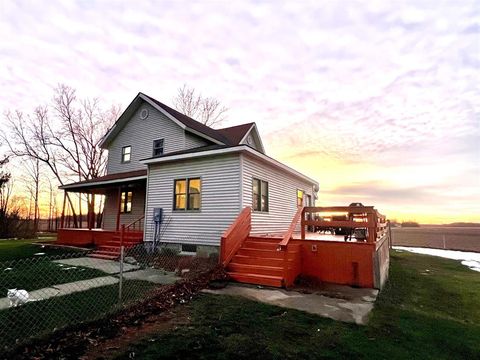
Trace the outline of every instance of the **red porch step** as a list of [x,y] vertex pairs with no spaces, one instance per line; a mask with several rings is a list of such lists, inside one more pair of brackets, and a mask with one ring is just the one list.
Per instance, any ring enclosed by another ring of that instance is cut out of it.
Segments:
[[227,271],[231,279],[238,282],[267,286],[280,287],[284,286],[284,253],[277,251],[278,244],[283,239],[277,238],[249,237],[245,241],[240,249],[236,253],[227,267]]
[[[120,256],[120,252],[121,244],[120,237],[121,239],[120,233],[115,234],[117,235],[112,236],[111,240],[106,241],[104,244],[98,246],[92,253],[88,254],[89,257],[95,258],[113,260],[117,260]],[[123,245],[125,248],[129,248],[135,246],[143,241],[143,232],[133,232],[131,233],[124,234]]]

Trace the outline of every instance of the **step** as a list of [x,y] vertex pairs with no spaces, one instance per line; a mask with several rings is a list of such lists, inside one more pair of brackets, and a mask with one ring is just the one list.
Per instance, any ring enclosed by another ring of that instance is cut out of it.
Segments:
[[239,264],[265,266],[282,267],[283,265],[283,257],[282,259],[270,258],[254,257],[236,254],[232,259],[231,262],[233,262]]
[[255,236],[250,236],[245,240],[248,241],[256,241],[269,243],[273,243],[277,244],[284,239],[280,238],[267,237]]
[[120,246],[118,243],[118,247],[116,244],[115,246],[109,245],[100,245],[95,249],[100,251],[102,251],[100,250],[115,252],[120,252]]
[[[112,241],[110,240],[99,246],[105,246],[120,247],[120,241]],[[138,242],[124,241],[123,244],[125,246],[134,246],[139,244],[142,242]]]
[[98,254],[94,252],[87,255],[89,257],[101,259],[110,260],[117,260],[118,258],[118,254],[117,256],[113,255]]
[[232,263],[228,264],[227,271],[235,272],[236,273],[265,275],[274,276],[283,276],[284,271],[282,267],[278,267],[258,265],[252,265],[237,263]]
[[231,279],[238,282],[247,283],[266,286],[279,287],[283,287],[283,278],[279,276],[273,276],[253,274],[243,273],[232,272],[228,272]]
[[248,256],[253,257],[268,258],[283,259],[284,255],[284,252],[273,250],[258,249],[252,248],[243,247],[238,250],[237,254],[240,255]]
[[244,248],[250,248],[268,250],[276,251],[278,246],[278,243],[277,243],[258,241],[246,240],[242,246]]

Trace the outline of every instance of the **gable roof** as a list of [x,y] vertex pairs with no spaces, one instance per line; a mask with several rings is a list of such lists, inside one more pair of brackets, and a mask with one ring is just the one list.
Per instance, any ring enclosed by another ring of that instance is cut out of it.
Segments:
[[250,130],[255,123],[251,122],[252,123],[248,123],[230,127],[215,130],[224,136],[225,137],[229,139],[231,145],[237,145],[243,140],[246,135]]
[[231,146],[238,145],[256,123],[249,123],[225,128],[216,130],[193,119],[149,96],[140,92],[129,105],[116,122],[103,138],[100,144],[101,147],[105,147],[111,142],[120,131],[124,125],[139,107],[142,101],[145,101],[154,107],[185,130],[212,142],[219,145],[224,145]]

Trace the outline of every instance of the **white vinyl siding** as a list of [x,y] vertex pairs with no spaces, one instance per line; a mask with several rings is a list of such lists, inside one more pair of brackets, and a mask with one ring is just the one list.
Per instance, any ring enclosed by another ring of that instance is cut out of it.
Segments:
[[186,132],[185,135],[185,149],[195,148],[198,147],[205,146],[209,144],[206,140],[199,137],[190,133]]
[[313,195],[313,184],[285,172],[250,156],[246,155],[242,155],[243,168],[242,173],[243,180],[242,184],[243,192],[243,207],[252,206],[252,186],[253,178],[260,179],[268,182],[268,196],[269,205],[268,212],[252,212],[252,234],[282,233],[287,230],[297,209],[297,189],[302,189],[307,194]]
[[[183,150],[189,148],[198,146],[186,146],[185,133],[183,129],[170,119],[148,104],[144,103],[135,113],[109,145],[108,150],[108,155],[107,172],[108,174],[146,169],[146,166],[140,163],[139,160],[152,157],[154,140],[164,139],[164,153]],[[131,146],[130,162],[126,163],[122,163],[122,147]],[[141,110],[147,108],[150,115],[143,121],[140,117]],[[188,144],[192,143],[189,139]]]
[[[132,211],[129,213],[121,213],[120,218],[120,225],[123,224],[127,225],[144,215],[145,193],[145,186],[137,186],[139,187],[129,188],[128,191],[132,191]],[[115,230],[116,227],[118,196],[118,189],[113,188],[108,191],[105,198],[103,224],[103,228],[107,230]]]
[[[149,171],[145,237],[145,241],[152,241],[154,232],[153,213],[153,208],[158,207],[163,208],[164,218],[164,224],[171,218],[160,241],[163,242],[219,246],[221,235],[235,219],[240,211],[240,163],[238,154],[226,155],[154,165],[150,166]],[[174,189],[174,180],[184,178],[201,178],[201,209],[193,211],[173,211]]]

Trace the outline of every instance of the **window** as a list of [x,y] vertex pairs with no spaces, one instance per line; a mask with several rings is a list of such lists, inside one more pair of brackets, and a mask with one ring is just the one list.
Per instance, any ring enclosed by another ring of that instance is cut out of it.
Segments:
[[252,189],[253,199],[253,210],[256,211],[268,212],[268,182],[253,178],[253,183]]
[[174,198],[174,210],[200,210],[201,204],[201,178],[191,178],[189,179],[179,179],[175,180],[174,189],[175,193]]
[[304,202],[303,204],[304,195],[304,191],[302,190],[297,189],[297,206],[303,206]]
[[195,254],[197,251],[197,245],[189,244],[181,244],[181,253],[186,254]]
[[122,147],[122,156],[121,161],[122,163],[126,163],[130,162],[131,158],[131,146],[124,146],[126,147]]
[[121,205],[120,212],[123,213],[131,213],[132,209],[132,191],[122,191],[121,196]]
[[163,154],[164,150],[164,139],[153,140],[153,156],[159,156]]

